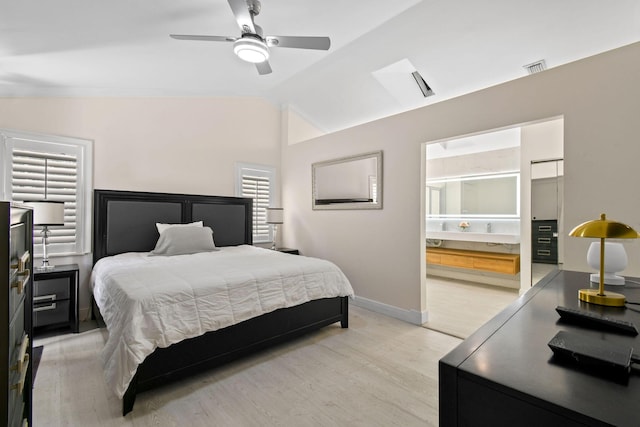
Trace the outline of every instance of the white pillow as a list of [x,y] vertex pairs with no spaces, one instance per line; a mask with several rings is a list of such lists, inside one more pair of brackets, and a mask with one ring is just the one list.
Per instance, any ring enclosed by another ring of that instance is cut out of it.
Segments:
[[190,254],[215,251],[220,250],[214,246],[213,233],[211,227],[195,227],[169,227],[161,233],[154,249],[150,254],[151,256],[160,255],[168,256]]
[[160,234],[165,230],[171,227],[203,227],[203,221],[196,221],[198,222],[194,222],[185,224],[174,224],[156,223],[156,226],[159,233]]

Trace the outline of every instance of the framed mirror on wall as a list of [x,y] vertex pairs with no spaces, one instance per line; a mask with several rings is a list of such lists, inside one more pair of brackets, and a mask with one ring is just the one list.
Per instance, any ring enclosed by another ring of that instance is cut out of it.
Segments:
[[348,209],[382,209],[382,173],[383,161],[382,150],[359,155],[319,162],[312,164],[312,209],[317,210]]

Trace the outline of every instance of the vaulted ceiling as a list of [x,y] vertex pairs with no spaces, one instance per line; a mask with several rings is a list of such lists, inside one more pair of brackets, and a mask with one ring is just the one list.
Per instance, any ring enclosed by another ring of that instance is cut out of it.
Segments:
[[[227,0],[66,0],[28,1],[0,0],[0,96],[262,96],[275,104],[292,108],[322,131],[330,132],[446,99],[528,75],[523,66],[544,59],[548,69],[640,40],[640,3],[636,0],[537,0],[393,0],[346,1],[342,0],[264,0],[256,21],[269,35],[295,35],[330,36],[332,44],[329,51],[271,48],[271,74],[260,76],[254,66],[234,56],[232,43],[173,40],[168,34],[186,34],[239,36],[239,29]],[[412,76],[416,70],[435,94],[425,98]]]

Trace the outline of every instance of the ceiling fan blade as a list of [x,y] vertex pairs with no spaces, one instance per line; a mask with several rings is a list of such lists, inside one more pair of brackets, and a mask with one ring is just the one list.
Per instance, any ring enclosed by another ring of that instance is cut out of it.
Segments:
[[262,75],[271,74],[272,70],[268,61],[263,61],[265,62],[257,63],[255,64],[259,74]]
[[269,47],[276,47],[299,48],[305,49],[328,50],[330,47],[331,42],[329,37],[299,36],[266,36],[265,39]]
[[208,41],[217,41],[234,42],[237,38],[225,36],[218,36],[196,35],[182,35],[170,34],[170,37],[179,40],[185,40]]
[[230,6],[240,28],[243,33],[248,32],[255,33],[256,31],[252,15],[251,14],[247,0],[227,0]]

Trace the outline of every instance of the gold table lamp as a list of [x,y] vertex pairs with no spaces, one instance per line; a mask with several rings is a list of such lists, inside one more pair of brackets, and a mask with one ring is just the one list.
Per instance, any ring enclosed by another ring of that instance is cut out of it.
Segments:
[[616,306],[621,307],[625,306],[626,299],[624,295],[612,292],[605,292],[604,287],[605,245],[605,238],[614,238],[619,239],[638,238],[640,235],[631,227],[625,224],[615,221],[607,220],[604,212],[598,220],[594,220],[588,221],[577,226],[569,233],[569,236],[578,237],[600,238],[600,268],[599,289],[580,289],[578,295],[580,300],[590,303],[607,306]]

